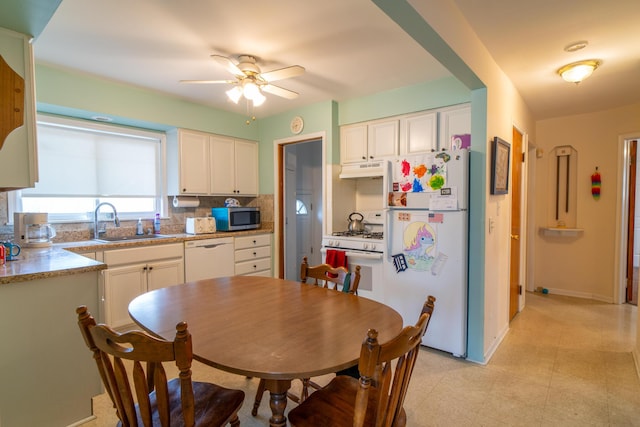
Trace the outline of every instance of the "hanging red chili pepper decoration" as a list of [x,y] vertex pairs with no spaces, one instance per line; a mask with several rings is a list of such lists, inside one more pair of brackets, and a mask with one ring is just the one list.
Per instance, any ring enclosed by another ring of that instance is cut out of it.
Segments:
[[597,200],[600,198],[601,186],[601,176],[599,172],[598,173],[598,168],[597,166],[595,171],[591,176],[591,185],[592,183],[591,189],[592,195],[595,200]]

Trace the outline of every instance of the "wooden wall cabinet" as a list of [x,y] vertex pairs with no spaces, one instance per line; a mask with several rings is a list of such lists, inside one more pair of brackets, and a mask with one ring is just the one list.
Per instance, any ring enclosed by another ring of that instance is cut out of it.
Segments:
[[258,195],[258,144],[254,142],[185,129],[176,129],[168,133],[167,148],[167,176],[169,195],[221,195],[254,196]]
[[358,163],[381,160],[387,158],[392,158],[398,154],[398,146],[399,122],[396,118],[389,120],[384,120],[348,125],[341,128],[341,164]]
[[30,37],[0,27],[0,191],[5,191],[33,187],[38,179],[38,166],[37,159],[35,101],[33,52]]
[[409,114],[374,121],[341,126],[340,131],[341,165],[367,162],[404,156],[427,153],[442,150],[451,150],[451,136],[471,133],[471,113],[469,104],[459,105]]
[[217,136],[212,136],[210,140],[211,145],[210,162],[212,168],[211,175],[211,193],[219,195],[254,196],[258,195],[258,146],[257,142]]
[[430,152],[438,149],[437,144],[437,112],[427,112],[402,117],[400,121],[401,125],[401,132],[400,155],[410,155]]

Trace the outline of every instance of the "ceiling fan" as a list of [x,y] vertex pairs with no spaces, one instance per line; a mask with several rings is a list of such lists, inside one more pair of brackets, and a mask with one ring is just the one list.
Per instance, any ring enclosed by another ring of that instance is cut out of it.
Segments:
[[298,76],[305,72],[304,67],[297,65],[287,67],[263,73],[258,66],[255,57],[250,55],[239,55],[237,64],[227,57],[215,54],[211,56],[228,71],[235,76],[235,79],[221,80],[181,80],[180,83],[213,84],[227,83],[235,86],[226,92],[227,95],[232,102],[237,103],[242,96],[249,100],[253,101],[253,106],[260,106],[266,99],[262,92],[265,92],[288,99],[295,99],[299,94],[295,92],[272,84],[272,82]]

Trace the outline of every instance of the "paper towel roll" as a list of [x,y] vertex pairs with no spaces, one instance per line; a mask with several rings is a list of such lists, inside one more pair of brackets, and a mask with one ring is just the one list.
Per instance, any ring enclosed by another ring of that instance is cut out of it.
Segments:
[[173,201],[173,207],[178,208],[194,207],[198,207],[200,203],[198,196],[174,196]]

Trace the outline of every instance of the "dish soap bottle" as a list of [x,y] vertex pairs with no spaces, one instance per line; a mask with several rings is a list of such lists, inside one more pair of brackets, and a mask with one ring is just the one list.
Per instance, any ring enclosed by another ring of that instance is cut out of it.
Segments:
[[160,214],[158,213],[156,213],[154,223],[154,233],[156,234],[160,234],[160,224],[161,226],[160,218]]
[[143,235],[144,233],[143,229],[143,225],[141,221],[141,219],[140,217],[137,223],[136,230],[136,235]]

